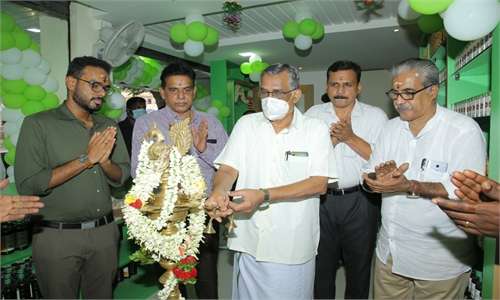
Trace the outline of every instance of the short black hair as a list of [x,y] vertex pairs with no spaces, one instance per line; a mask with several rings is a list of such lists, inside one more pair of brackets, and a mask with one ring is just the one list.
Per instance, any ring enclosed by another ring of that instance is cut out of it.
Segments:
[[109,63],[100,59],[94,57],[88,56],[84,56],[80,57],[76,57],[70,62],[66,76],[81,77],[83,73],[83,71],[87,66],[96,67],[100,68],[104,70],[109,74],[111,73],[112,67]]
[[357,83],[360,83],[361,75],[361,70],[360,66],[356,63],[351,61],[345,60],[341,60],[333,63],[328,69],[326,73],[327,79],[328,82],[329,74],[330,72],[334,72],[346,70],[351,70],[355,72],[356,74]]
[[324,103],[332,102],[331,101],[329,97],[328,97],[327,93],[323,94],[321,97],[321,101]]
[[196,77],[196,74],[192,68],[184,64],[180,63],[172,63],[165,67],[162,72],[160,77],[161,81],[161,87],[165,89],[166,82],[166,78],[173,76],[181,75],[189,77],[192,81],[193,85],[194,85]]
[[133,106],[137,103],[142,103],[146,104],[146,100],[144,98],[140,97],[131,97],[131,98],[127,100],[126,107],[128,109],[132,109]]
[[249,109],[247,110],[242,114],[245,115],[256,113],[256,111],[252,109]]

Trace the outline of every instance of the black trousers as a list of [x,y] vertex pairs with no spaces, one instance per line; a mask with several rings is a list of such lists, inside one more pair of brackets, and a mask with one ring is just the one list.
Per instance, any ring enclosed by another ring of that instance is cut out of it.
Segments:
[[320,215],[320,239],[316,261],[316,267],[314,291],[314,299],[335,299],[335,283],[338,266],[339,258],[343,257],[346,279],[345,299],[367,299],[369,295],[371,264],[374,251],[380,213],[380,195],[366,193],[363,189],[346,195],[335,195],[327,194],[321,196]]
[[[197,281],[195,285],[196,295],[197,299],[218,299],[218,276],[217,267],[220,235],[219,232],[219,223],[213,219],[213,226],[216,231],[216,234],[204,234],[204,242],[202,241],[199,246],[198,263],[196,266],[198,272],[197,275]],[[155,271],[158,279],[165,270],[157,263],[155,263]],[[187,299],[186,285],[180,284],[179,289],[182,295]],[[207,214],[206,224],[208,224],[209,218]],[[163,288],[160,282],[158,287]]]

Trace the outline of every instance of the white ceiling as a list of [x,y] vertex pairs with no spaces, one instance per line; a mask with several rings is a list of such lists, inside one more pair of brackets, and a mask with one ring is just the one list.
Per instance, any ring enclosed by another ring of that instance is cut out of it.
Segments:
[[[325,71],[331,63],[337,60],[346,59],[359,63],[363,70],[388,69],[394,64],[406,58],[418,56],[418,44],[421,34],[416,22],[408,22],[397,17],[398,0],[372,0],[370,4],[365,4],[365,0],[316,0],[294,1],[261,1],[243,0],[237,1],[243,8],[241,29],[233,30],[222,25],[222,1],[206,0],[201,1],[187,0],[106,0],[81,0],[77,2],[93,8],[91,17],[110,22],[116,28],[130,20],[136,20],[145,25],[146,35],[142,47],[210,66],[210,61],[226,59],[238,64],[248,61],[248,58],[239,56],[239,52],[252,52],[261,56],[263,61],[268,63],[285,62],[298,67],[302,67],[302,71]],[[190,57],[184,54],[182,46],[172,42],[169,37],[169,30],[175,23],[184,23],[185,15],[196,12],[204,15],[206,24],[216,29],[219,33],[219,41],[216,46],[206,47],[204,53],[198,57]],[[315,41],[310,49],[303,51],[294,47],[293,40],[284,38],[282,32],[283,23],[294,20],[295,13],[303,10],[311,12],[314,20],[324,25],[326,35],[320,40]],[[22,26],[14,14],[14,19]],[[393,31],[400,28],[398,33]]]

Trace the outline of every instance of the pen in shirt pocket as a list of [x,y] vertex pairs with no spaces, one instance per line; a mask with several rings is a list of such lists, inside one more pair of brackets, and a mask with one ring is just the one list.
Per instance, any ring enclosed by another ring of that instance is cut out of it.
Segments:
[[308,152],[294,151],[286,151],[285,154],[285,161],[288,161],[288,157],[290,156],[303,157],[308,157]]

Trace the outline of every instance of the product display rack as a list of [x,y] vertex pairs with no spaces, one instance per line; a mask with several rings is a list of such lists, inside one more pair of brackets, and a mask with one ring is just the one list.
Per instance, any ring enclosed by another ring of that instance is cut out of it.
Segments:
[[[158,279],[155,273],[153,265],[137,265],[137,274],[118,282],[114,288],[113,295],[113,299],[145,299],[159,291],[158,283]],[[119,227],[123,234],[123,238],[120,242],[118,267],[122,268],[131,262],[129,255],[136,251],[138,247],[133,240],[128,240],[127,228],[120,219],[117,222]],[[21,260],[31,257],[32,251],[32,247],[30,244],[29,248],[22,250],[17,250],[11,254],[1,256],[1,267],[6,266]]]
[[[491,100],[487,114],[474,112],[470,115],[480,126],[483,131],[487,143],[488,159],[488,177],[498,182],[500,181],[500,70],[500,29],[498,25],[493,32],[482,39],[470,42],[459,41],[450,36],[446,36],[443,29],[443,43],[431,42],[439,33],[424,37],[420,49],[420,57],[429,59],[435,51],[434,50],[446,45],[446,78],[440,79],[442,89],[445,82],[445,89],[438,97],[439,104],[453,110],[457,110],[457,105],[489,95]],[[482,269],[483,274],[482,293],[482,299],[493,299],[495,291],[499,289],[499,278],[495,278],[495,268],[499,269],[498,262],[498,239],[490,238],[484,238],[483,264]],[[491,42],[491,46],[485,45],[487,41]],[[467,108],[460,113],[467,114]],[[480,104],[474,107],[483,108]],[[444,96],[445,100],[440,98]]]

